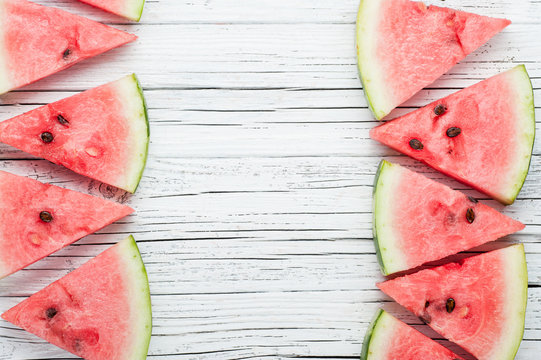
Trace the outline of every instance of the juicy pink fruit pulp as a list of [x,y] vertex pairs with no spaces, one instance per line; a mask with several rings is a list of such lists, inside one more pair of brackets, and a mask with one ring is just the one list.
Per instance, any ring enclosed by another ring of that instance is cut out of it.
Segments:
[[[130,121],[126,119],[125,106],[115,87],[107,84],[44,106],[22,115],[0,123],[0,141],[32,154],[64,166],[76,172],[109,184],[115,184],[125,176],[125,168],[130,165],[136,150],[132,148],[130,132]],[[45,132],[53,134],[54,140],[49,143],[44,142],[40,136]],[[70,124],[63,124],[57,119],[61,114]]]
[[439,360],[460,360],[462,359],[451,351],[401,321],[395,319],[393,331],[386,335],[389,339],[388,348],[384,358],[379,360],[418,360],[422,359]]
[[[430,261],[437,260],[477,246],[523,229],[523,224],[504,215],[486,205],[473,201],[462,193],[427,178],[417,173],[404,169],[397,186],[391,207],[392,226],[397,238],[396,240],[409,268],[415,267]],[[466,215],[468,209],[472,209],[474,217],[471,224]]]
[[[508,283],[508,279],[514,277],[507,274],[507,256],[514,247],[509,247],[469,258],[457,263],[452,263],[401,277],[378,284],[379,288],[428,324],[435,330],[446,338],[458,344],[478,358],[487,359],[487,355],[506,338],[510,319],[508,318],[509,294],[508,287],[515,286]],[[454,299],[454,307],[450,313],[447,306],[449,299]],[[528,281],[521,278],[522,274],[516,274],[516,281]],[[519,299],[523,294],[513,294]]]
[[1,0],[0,5],[3,11],[1,20],[5,58],[9,87],[16,88],[30,83],[69,67],[80,61],[102,53],[111,49],[135,40],[136,36],[67,12],[51,7],[41,6],[25,0]]
[[[39,182],[35,180],[10,174],[5,172],[0,172],[0,193],[2,201],[2,212],[0,212],[0,277],[8,275],[97,230],[133,212],[129,207],[88,195]],[[48,211],[54,219],[48,224],[39,218],[42,211]]]
[[[117,247],[113,247],[66,276],[60,279],[3,314],[3,318],[31,332],[53,344],[88,360],[109,359],[124,359],[124,353],[129,345],[127,341],[132,338],[132,314],[129,283],[124,264],[117,253]],[[48,316],[48,314],[55,313],[53,317]]]
[[[471,86],[422,108],[372,129],[369,135],[374,139],[427,164],[442,172],[479,190],[505,203],[512,203],[514,199],[506,195],[510,188],[519,188],[523,185],[510,177],[517,177],[516,166],[522,159],[521,151],[526,137],[522,135],[524,119],[524,115],[519,113],[517,102],[523,99],[517,99],[516,88],[509,77],[511,72],[503,73]],[[447,136],[447,131],[453,127],[461,129],[460,135],[453,137]],[[422,149],[415,149],[410,144],[411,139],[422,142]],[[442,115],[437,115],[435,109],[439,104],[447,108]]]
[[380,11],[381,15],[378,31],[377,54],[385,81],[392,89],[394,101],[398,106],[427,85],[432,83],[450,68],[487,41],[493,36],[511,23],[509,20],[492,18],[436,6],[427,6],[421,2],[415,2],[404,0],[383,0]]

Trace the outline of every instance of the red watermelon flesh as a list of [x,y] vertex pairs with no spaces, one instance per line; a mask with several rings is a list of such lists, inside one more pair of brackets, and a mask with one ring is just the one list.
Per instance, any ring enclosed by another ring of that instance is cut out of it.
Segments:
[[380,265],[385,275],[409,269],[464,251],[523,229],[525,225],[510,218],[464,194],[398,165],[382,161],[376,176],[374,195],[374,240]]
[[376,118],[381,119],[424,87],[432,83],[450,68],[479,47],[504,28],[510,24],[510,20],[493,18],[436,6],[427,6],[423,3],[404,0],[361,0],[357,21],[357,42],[358,64],[365,94]]
[[145,0],[79,0],[81,1],[102,9],[104,10],[135,21],[139,21],[141,17],[145,2]]
[[[85,194],[51,185],[27,178],[0,171],[0,197],[2,201],[2,212],[0,212],[0,278],[9,275],[74,242],[79,239],[100,229],[132,213],[134,210],[126,206]],[[42,212],[48,212],[52,220],[45,215],[45,222],[41,217]]]
[[136,36],[70,13],[55,8],[43,6],[24,0],[0,0],[0,35],[3,39],[0,60],[1,75],[0,80],[0,94],[33,82],[69,67],[80,61],[97,55],[122,45],[136,40]]
[[388,146],[425,163],[440,171],[485,193],[505,204],[513,203],[521,189],[528,172],[535,134],[535,119],[532,86],[524,66],[518,66],[512,69],[462,90],[422,108],[372,129],[370,136]]
[[463,360],[451,351],[384,311],[379,309],[366,335],[363,344],[363,348],[360,359],[365,360],[423,360],[427,359],[434,360]]
[[152,327],[150,298],[147,274],[134,238],[130,236],[67,275],[43,289],[4,313],[2,318],[44,339],[53,344],[87,360],[146,360]]
[[135,75],[130,75],[121,79],[47,105],[0,123],[0,141],[34,155],[64,166],[78,173],[131,192],[135,191],[141,178],[146,162],[149,137],[149,129],[145,103],[142,91]]
[[527,270],[523,245],[520,244],[472,257],[461,261],[430,269],[424,270],[378,284],[379,288],[403,306],[418,316],[432,328],[446,338],[462,347],[480,360],[496,360],[513,359],[518,349],[523,336],[528,287]]

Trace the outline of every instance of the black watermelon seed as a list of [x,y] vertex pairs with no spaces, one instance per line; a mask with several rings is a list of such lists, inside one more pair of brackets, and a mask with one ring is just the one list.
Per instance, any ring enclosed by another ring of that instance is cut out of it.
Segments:
[[474,222],[475,218],[475,214],[473,209],[472,208],[468,208],[466,212],[466,217],[467,221],[471,224]]
[[47,211],[41,211],[39,217],[40,215],[40,218],[43,222],[48,223],[52,221],[53,219],[53,217],[51,213]]
[[52,142],[54,138],[52,134],[49,132],[43,132],[40,136],[42,140],[44,143],[48,143]]
[[423,150],[424,146],[423,146],[422,142],[417,139],[411,139],[409,142],[410,147],[415,150]]
[[444,114],[447,110],[447,108],[446,106],[442,104],[438,104],[434,109],[434,113],[438,116],[440,116]]
[[63,59],[67,60],[66,59],[71,55],[71,51],[68,47],[63,53]]
[[473,203],[478,203],[478,200],[471,196],[468,196],[468,200],[469,200]]
[[430,306],[430,302],[428,301],[426,301],[425,304],[425,308],[428,308]]
[[449,298],[446,302],[446,310],[448,313],[452,313],[455,308],[455,300],[453,298]]
[[50,319],[54,318],[57,313],[57,310],[55,308],[51,307],[46,310],[46,315],[48,319]]
[[66,126],[69,125],[69,121],[63,116],[60,113],[58,116],[57,114],[57,119],[59,123]]
[[459,136],[461,133],[461,129],[457,127],[450,127],[446,132],[446,134],[449,138],[453,138]]

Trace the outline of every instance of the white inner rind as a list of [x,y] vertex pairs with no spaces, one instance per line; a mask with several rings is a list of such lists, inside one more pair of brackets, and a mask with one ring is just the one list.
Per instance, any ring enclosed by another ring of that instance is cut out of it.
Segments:
[[395,325],[398,320],[393,317],[384,311],[380,310],[382,314],[377,315],[378,317],[377,321],[373,328],[366,359],[370,359],[379,360],[388,358],[388,353],[396,329]]
[[503,184],[501,188],[505,198],[501,200],[508,204],[512,203],[520,191],[522,187],[528,172],[532,153],[535,135],[535,114],[533,93],[531,81],[524,65],[520,65],[512,69],[505,73],[507,79],[510,87],[510,92],[516,102],[516,113],[515,118],[517,121],[516,128],[517,132],[515,136],[516,146],[516,152],[512,166],[515,168],[510,171],[511,176],[506,177],[507,182]]
[[131,352],[126,354],[125,360],[143,360],[147,358],[152,328],[152,318],[150,296],[147,274],[136,243],[132,235],[118,244],[118,250],[119,256],[123,263],[128,283],[127,287],[129,292],[127,297],[131,302],[131,317],[130,322],[132,325],[132,332],[131,343],[128,345]]
[[528,281],[527,268],[523,244],[518,244],[510,247],[505,250],[503,273],[505,277],[506,291],[506,299],[501,308],[506,312],[504,318],[508,320],[502,327],[503,331],[500,341],[495,341],[496,346],[492,349],[491,354],[487,354],[487,359],[501,360],[514,359],[523,337],[525,321],[525,316],[527,301]]
[[378,0],[361,0],[357,18],[357,35],[356,39],[357,45],[358,67],[365,95],[366,96],[370,107],[377,119],[381,119],[391,111],[394,107],[392,103],[393,97],[389,90],[385,85],[383,74],[379,63],[376,58],[377,52],[378,34],[378,27],[380,16],[381,5],[382,1]]
[[124,112],[125,118],[129,120],[129,126],[130,132],[128,138],[128,145],[132,153],[131,158],[128,162],[124,178],[118,180],[118,183],[123,185],[122,188],[133,193],[136,189],[138,185],[146,163],[149,139],[149,133],[147,117],[143,95],[136,77],[133,73],[111,84],[115,87],[117,95],[124,107]]
[[143,10],[145,2],[145,0],[132,0],[130,1],[126,1],[126,6],[122,15],[130,19],[135,21],[139,21],[141,17]]
[[373,222],[376,247],[381,260],[382,272],[386,275],[408,268],[405,257],[398,245],[398,234],[395,233],[393,225],[394,217],[394,212],[392,206],[396,193],[395,189],[400,183],[403,175],[404,169],[398,165],[392,164],[386,161],[382,161],[379,172],[379,176],[374,191],[374,220]]

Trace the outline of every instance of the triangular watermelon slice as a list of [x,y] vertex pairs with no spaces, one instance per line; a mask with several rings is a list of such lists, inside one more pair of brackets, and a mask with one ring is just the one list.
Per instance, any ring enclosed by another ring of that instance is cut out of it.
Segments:
[[463,360],[458,356],[448,349],[436,342],[384,311],[380,309],[377,313],[365,336],[360,360],[426,360]]
[[381,119],[424,87],[432,83],[459,61],[478,48],[511,23],[509,20],[493,18],[435,6],[427,6],[423,3],[404,0],[361,0],[357,21],[357,43],[358,65],[363,86],[370,107],[376,118]]
[[141,178],[146,162],[149,139],[149,129],[145,102],[141,88],[134,74],[121,79],[47,105],[0,123],[0,141],[42,158],[64,166],[78,173],[131,192],[135,191]]
[[28,178],[0,171],[0,197],[2,201],[0,216],[0,278],[7,276],[39,260],[87,235],[92,233],[132,213],[132,208],[89,195],[47,184]]
[[394,149],[421,161],[438,170],[489,195],[504,204],[513,203],[522,187],[528,172],[535,135],[535,120],[532,85],[524,66],[521,65],[458,92],[399,118],[372,129],[370,136]]
[[374,193],[374,240],[382,272],[386,275],[405,270],[464,251],[523,229],[525,225],[510,218],[464,194],[398,165],[381,161],[376,177]]
[[132,41],[136,40],[136,36],[70,13],[55,8],[43,6],[24,0],[0,0],[0,35],[3,39],[0,49],[0,94],[28,84],[67,68],[82,60],[92,57]]
[[83,265],[79,268],[58,280],[2,314],[2,318],[42,338],[55,345],[87,360],[146,360],[151,333],[152,321],[149,287],[146,271],[134,239],[130,236]]
[[135,21],[139,21],[141,17],[143,11],[145,0],[79,0],[82,2],[92,5],[101,9],[126,18]]
[[480,360],[513,359],[518,349],[523,336],[527,298],[528,281],[525,255],[523,245],[519,244],[476,256],[454,263],[418,272],[378,284],[379,288],[417,316],[443,336],[462,347]]

